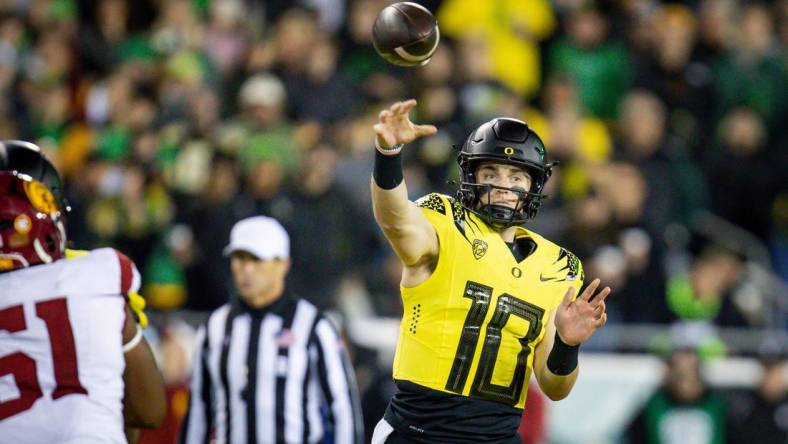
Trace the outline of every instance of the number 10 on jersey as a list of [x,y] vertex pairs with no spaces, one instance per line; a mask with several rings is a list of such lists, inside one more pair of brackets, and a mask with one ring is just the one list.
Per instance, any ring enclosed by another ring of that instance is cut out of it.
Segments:
[[[541,332],[544,309],[506,293],[498,296],[494,312],[486,327],[484,341],[470,394],[474,397],[502,402],[512,405],[517,404],[523,389],[528,358],[532,350],[530,345]],[[471,299],[471,306],[465,320],[454,360],[445,389],[452,392],[462,393],[471,369],[472,362],[481,334],[493,294],[493,288],[468,280],[462,297]],[[522,347],[516,357],[514,374],[510,385],[497,385],[492,382],[493,373],[502,339],[502,332],[511,315],[527,320],[529,325],[525,336],[517,338]]]

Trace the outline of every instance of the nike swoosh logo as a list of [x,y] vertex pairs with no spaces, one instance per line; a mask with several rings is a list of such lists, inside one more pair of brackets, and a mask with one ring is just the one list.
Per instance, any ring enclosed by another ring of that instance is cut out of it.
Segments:
[[559,279],[550,277],[546,278],[541,274],[540,274],[539,278],[541,282],[555,281],[559,281],[557,280]]

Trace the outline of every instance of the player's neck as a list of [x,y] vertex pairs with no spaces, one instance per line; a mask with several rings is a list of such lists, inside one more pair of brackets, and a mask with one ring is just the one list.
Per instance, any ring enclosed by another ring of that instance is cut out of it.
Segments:
[[262,309],[272,304],[281,298],[284,292],[284,287],[279,288],[272,288],[268,291],[259,293],[249,297],[243,297],[244,301],[250,308],[257,309]]
[[517,230],[517,226],[512,226],[504,229],[498,232],[498,233],[506,243],[510,243],[514,241],[515,235]]

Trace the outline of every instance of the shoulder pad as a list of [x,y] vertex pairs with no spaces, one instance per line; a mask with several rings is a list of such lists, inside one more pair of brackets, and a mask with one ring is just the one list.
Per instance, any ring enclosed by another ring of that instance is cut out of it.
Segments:
[[446,203],[449,199],[448,196],[442,195],[438,193],[431,193],[416,200],[416,205],[422,208],[426,208],[432,210],[446,216]]
[[563,248],[559,247],[555,258],[547,268],[544,280],[563,281],[571,282],[584,280],[584,276],[580,260],[571,252]]
[[82,293],[126,295],[130,292],[136,292],[140,285],[140,275],[134,263],[123,254],[111,248],[103,248],[92,250],[81,256],[65,261],[59,284],[66,294],[78,294]]
[[449,196],[438,193],[431,193],[424,196],[415,201],[416,205],[422,208],[426,208],[441,214],[442,215],[452,215],[455,220],[461,219],[464,211],[459,201]]

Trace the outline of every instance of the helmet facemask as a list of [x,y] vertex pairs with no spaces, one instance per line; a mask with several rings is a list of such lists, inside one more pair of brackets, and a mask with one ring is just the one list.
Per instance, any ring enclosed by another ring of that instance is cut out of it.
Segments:
[[[475,170],[477,169],[480,162],[475,162],[477,166],[469,167],[473,172],[463,172],[463,178],[458,195],[464,208],[482,218],[489,225],[498,231],[512,226],[524,224],[535,216],[542,202],[548,196],[539,192],[532,192],[516,186],[510,188],[477,182]],[[492,197],[495,190],[507,191],[517,196],[517,201],[513,209],[507,206],[492,204]],[[526,169],[532,180],[531,189],[542,190],[544,182],[544,174]]]

